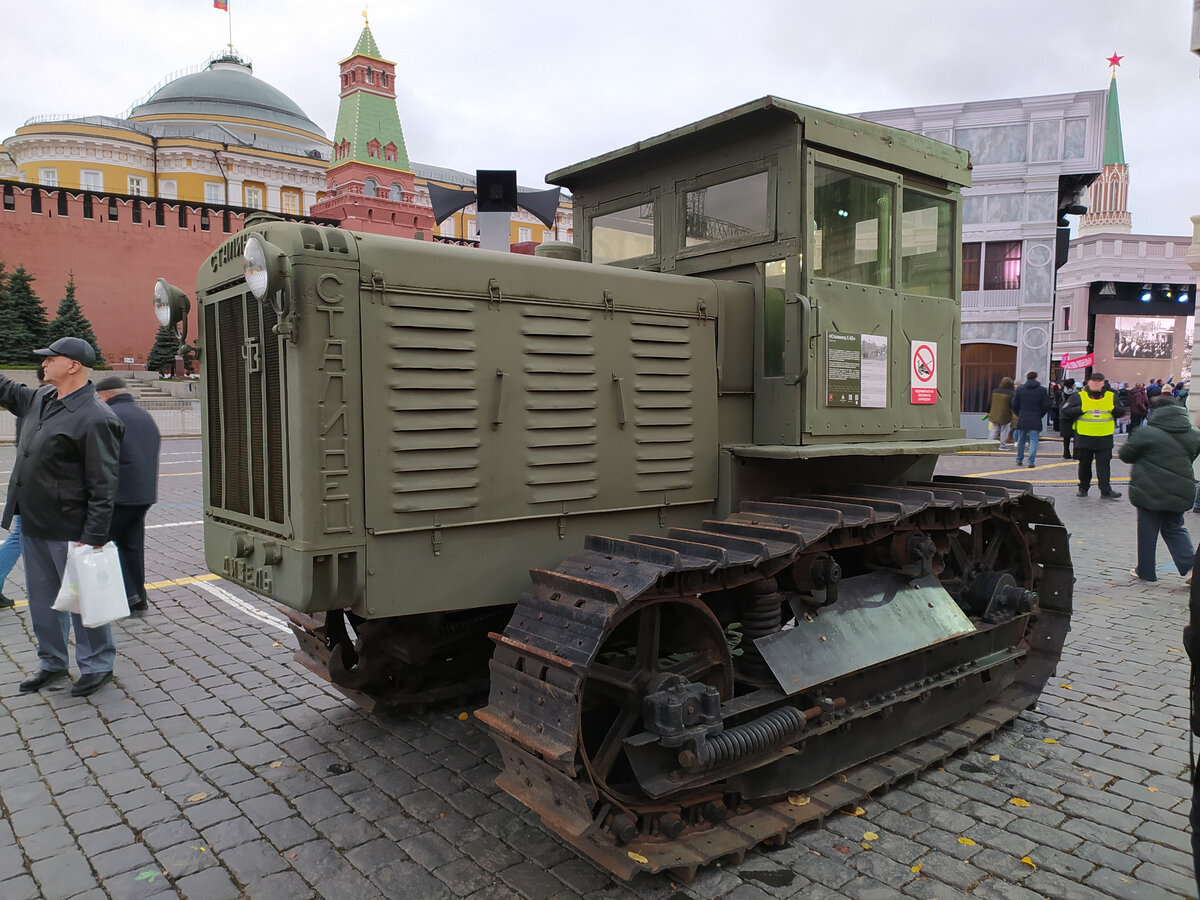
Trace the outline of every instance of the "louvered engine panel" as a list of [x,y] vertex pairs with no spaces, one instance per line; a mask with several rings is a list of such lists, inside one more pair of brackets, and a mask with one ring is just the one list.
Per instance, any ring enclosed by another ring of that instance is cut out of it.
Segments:
[[446,299],[408,307],[401,299],[383,314],[389,352],[389,414],[392,420],[392,512],[404,513],[468,509],[479,504],[479,399],[477,391],[477,338],[471,301]]
[[658,492],[692,488],[695,483],[695,412],[693,400],[692,348],[690,322],[684,318],[644,317],[634,315],[631,320],[630,352],[634,365],[634,415],[636,450],[635,463],[635,485],[638,492]]
[[557,503],[595,498],[598,492],[597,399],[596,346],[589,311],[531,307],[522,310],[521,333],[523,345],[524,406],[527,460],[526,483],[530,504]]

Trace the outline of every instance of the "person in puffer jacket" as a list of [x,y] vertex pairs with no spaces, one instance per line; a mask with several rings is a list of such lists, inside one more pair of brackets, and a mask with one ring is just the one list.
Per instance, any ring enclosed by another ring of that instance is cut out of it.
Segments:
[[1200,453],[1200,432],[1189,422],[1186,409],[1167,396],[1158,396],[1151,401],[1151,410],[1145,426],[1134,431],[1119,451],[1119,458],[1132,465],[1129,491],[1130,501],[1137,510],[1137,566],[1129,571],[1135,578],[1145,581],[1156,581],[1155,555],[1157,540],[1161,534],[1179,574],[1188,575],[1192,568],[1195,546],[1184,524],[1183,513],[1192,507],[1196,492],[1193,463]]

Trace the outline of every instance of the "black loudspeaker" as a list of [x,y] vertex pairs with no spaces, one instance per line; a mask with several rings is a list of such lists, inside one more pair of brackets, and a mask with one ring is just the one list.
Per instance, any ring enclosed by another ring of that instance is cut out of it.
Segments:
[[477,212],[515,212],[518,207],[518,196],[515,170],[477,170],[476,177]]

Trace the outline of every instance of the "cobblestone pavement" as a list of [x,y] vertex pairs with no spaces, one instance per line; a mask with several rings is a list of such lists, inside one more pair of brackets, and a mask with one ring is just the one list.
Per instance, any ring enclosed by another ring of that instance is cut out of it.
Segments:
[[[1181,642],[1187,591],[1161,550],[1158,583],[1132,583],[1134,511],[1126,504],[1076,498],[1072,464],[1062,462],[1055,442],[1045,441],[1038,468],[1016,470],[1011,454],[962,454],[942,462],[941,471],[1032,478],[1055,502],[1070,530],[1076,569],[1075,618],[1062,663],[1039,707],[987,742],[915,782],[863,803],[864,816],[837,815],[821,830],[801,832],[782,848],[751,853],[742,864],[704,870],[690,885],[648,875],[626,886],[580,858],[493,785],[498,753],[463,706],[404,720],[372,719],[292,661],[293,641],[270,604],[203,575],[198,440],[165,441],[161,502],[151,510],[147,578],[154,582],[151,615],[119,624],[116,682],[88,698],[72,698],[65,688],[21,696],[16,684],[37,666],[26,608],[0,612],[0,899],[113,897],[270,898],[621,898],[758,900],[769,897],[1058,898],[1196,896],[1188,851],[1187,665]],[[11,468],[12,447],[0,449],[0,473]]]

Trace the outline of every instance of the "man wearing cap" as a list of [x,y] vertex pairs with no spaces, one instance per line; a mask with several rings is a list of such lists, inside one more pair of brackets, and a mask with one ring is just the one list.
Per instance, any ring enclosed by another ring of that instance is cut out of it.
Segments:
[[1094,371],[1088,378],[1084,390],[1072,396],[1062,411],[1062,417],[1073,423],[1075,435],[1075,454],[1078,461],[1078,496],[1087,497],[1092,478],[1092,463],[1095,459],[1096,477],[1101,498],[1116,499],[1123,495],[1119,492],[1113,491],[1110,484],[1110,470],[1116,419],[1124,415],[1125,409],[1115,392],[1109,388],[1104,375]]
[[149,607],[144,574],[144,533],[146,512],[156,500],[161,437],[153,417],[138,405],[127,391],[125,381],[119,376],[111,375],[99,379],[95,384],[96,392],[118,416],[126,428],[120,451],[118,484],[109,535],[118,550],[127,598],[131,614],[138,616],[145,614]]
[[0,405],[23,420],[1,525],[8,529],[15,514],[21,515],[22,543],[30,615],[38,645],[39,670],[19,685],[21,693],[34,692],[68,675],[68,637],[73,624],[80,677],[71,690],[72,696],[88,696],[112,679],[115,650],[110,627],[85,628],[80,617],[51,609],[61,585],[69,541],[100,547],[107,541],[117,484],[119,455],[124,426],[115,413],[98,398],[89,378],[96,354],[90,344],[79,338],[65,337],[34,353],[43,357],[45,386],[36,390],[0,375]]

